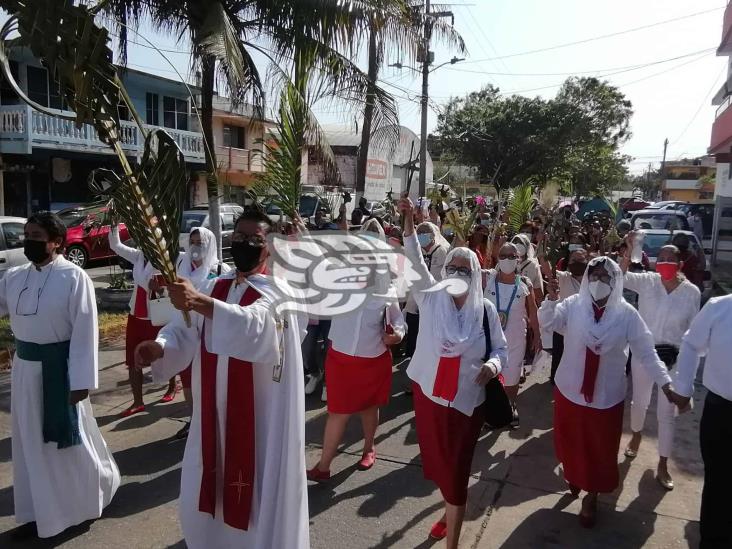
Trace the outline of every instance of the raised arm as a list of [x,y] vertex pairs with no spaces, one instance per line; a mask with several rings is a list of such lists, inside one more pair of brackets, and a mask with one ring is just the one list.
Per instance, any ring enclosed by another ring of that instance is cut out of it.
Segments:
[[565,334],[568,317],[568,312],[569,304],[574,301],[575,295],[558,303],[558,283],[556,279],[549,280],[547,298],[542,303],[538,310],[537,317],[540,328],[549,331]]
[[404,219],[404,229],[403,234],[405,254],[412,264],[412,267],[418,276],[418,280],[415,280],[411,289],[418,304],[421,302],[420,291],[429,288],[437,282],[428,269],[421,252],[421,249],[416,236],[413,217],[414,207],[409,198],[402,198],[399,202],[399,208]]
[[108,238],[110,247],[117,255],[125,259],[134,265],[143,254],[143,252],[132,248],[122,244],[119,235],[119,229],[118,225],[113,225],[110,230]]

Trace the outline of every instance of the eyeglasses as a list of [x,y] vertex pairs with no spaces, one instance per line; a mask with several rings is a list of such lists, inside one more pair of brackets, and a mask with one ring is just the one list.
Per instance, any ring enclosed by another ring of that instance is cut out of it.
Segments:
[[612,280],[611,276],[606,274],[604,275],[593,274],[595,273],[588,275],[588,280],[591,282],[599,281],[603,282],[607,284],[610,284]]
[[53,269],[53,265],[51,265],[42,286],[38,289],[35,304],[35,310],[32,312],[20,312],[19,308],[25,292],[29,290],[28,283],[29,275],[33,266],[29,266],[25,279],[23,289],[19,292],[16,304],[16,316],[33,316],[37,315],[41,296],[48,280]]
[[461,276],[466,277],[470,277],[472,274],[472,270],[467,267],[457,267],[450,265],[445,268],[446,274],[451,275],[457,273]]
[[232,242],[243,243],[247,243],[257,247],[264,247],[266,244],[266,239],[259,235],[246,235],[239,233],[233,233],[231,239],[232,237]]

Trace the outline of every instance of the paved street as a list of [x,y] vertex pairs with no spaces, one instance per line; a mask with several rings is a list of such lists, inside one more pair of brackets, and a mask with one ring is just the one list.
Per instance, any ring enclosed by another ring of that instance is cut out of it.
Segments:
[[[650,429],[637,459],[621,461],[622,490],[602,498],[598,525],[594,531],[580,529],[576,517],[580,503],[566,494],[553,454],[551,427],[551,389],[544,374],[531,376],[521,395],[522,427],[516,431],[488,432],[481,437],[474,459],[466,523],[461,546],[468,548],[615,548],[652,547],[663,548],[697,546],[702,467],[697,439],[702,389],[697,389],[695,412],[680,417],[675,454],[670,464],[677,488],[666,494],[655,481],[655,430]],[[354,469],[360,455],[359,426],[352,421],[344,450],[333,465],[334,478],[329,484],[309,487],[312,548],[341,549],[433,547],[425,534],[440,513],[440,497],[434,486],[422,478],[410,397],[403,395],[404,375],[398,372],[394,380],[393,400],[383,414],[377,441],[379,454],[376,466],[367,473]],[[149,412],[120,421],[116,415],[128,404],[122,347],[102,352],[100,389],[93,397],[97,419],[123,473],[123,485],[100,520],[73,529],[53,540],[22,544],[23,548],[60,546],[77,548],[118,547],[151,548],[184,547],[175,509],[184,443],[172,439],[185,413],[181,397],[172,404],[148,406]],[[7,532],[13,529],[12,480],[9,404],[9,373],[0,374],[0,548],[14,548]],[[324,405],[314,395],[307,400],[307,448],[308,466],[316,462],[324,421]],[[162,388],[147,384],[147,401],[152,403],[162,395]]]

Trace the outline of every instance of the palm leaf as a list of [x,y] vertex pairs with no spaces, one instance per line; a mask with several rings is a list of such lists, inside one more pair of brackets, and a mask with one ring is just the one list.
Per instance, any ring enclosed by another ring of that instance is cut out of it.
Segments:
[[454,207],[448,211],[446,215],[446,226],[452,229],[456,237],[459,238],[462,242],[467,243],[469,235],[475,223],[477,216],[477,206],[462,215]]
[[90,177],[89,186],[95,194],[111,198],[111,206],[115,214],[125,222],[129,233],[146,257],[167,280],[176,280],[175,266],[179,250],[179,222],[182,212],[187,178],[184,156],[171,136],[165,130],[157,129],[147,137],[143,156],[133,175],[121,177],[111,170],[101,169],[95,170]]
[[533,205],[533,188],[529,182],[526,182],[512,190],[512,194],[507,207],[507,213],[509,218],[508,223],[509,229],[515,233],[519,231],[522,224],[529,220]]

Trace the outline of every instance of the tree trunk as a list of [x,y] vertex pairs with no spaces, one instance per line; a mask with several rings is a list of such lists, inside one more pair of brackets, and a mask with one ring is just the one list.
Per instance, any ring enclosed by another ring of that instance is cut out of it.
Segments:
[[222,243],[220,209],[221,190],[217,179],[217,166],[213,133],[213,99],[215,83],[215,57],[207,56],[202,59],[201,68],[201,112],[202,130],[206,143],[205,150],[206,172],[209,212],[209,226],[215,237],[218,259],[222,260]]
[[355,199],[357,203],[365,191],[365,185],[369,148],[371,136],[373,115],[375,103],[375,95],[374,90],[378,76],[379,67],[378,64],[377,35],[372,24],[370,31],[369,42],[368,73],[368,89],[367,93],[362,127],[361,140],[357,162],[356,181],[356,195]]

